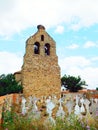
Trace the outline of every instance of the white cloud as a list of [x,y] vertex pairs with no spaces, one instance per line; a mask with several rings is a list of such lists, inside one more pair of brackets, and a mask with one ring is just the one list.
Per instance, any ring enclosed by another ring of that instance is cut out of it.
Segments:
[[88,41],[84,44],[84,48],[97,47],[96,43],[95,43],[92,41]]
[[69,1],[65,0],[40,0],[42,1],[36,0],[6,0],[3,2],[4,1],[0,1],[0,35],[4,36],[13,34],[14,33],[19,32],[22,30],[27,28],[28,27],[34,26],[38,24],[42,24],[46,26],[47,27],[61,25],[65,23],[65,24],[69,25],[69,27],[75,30],[80,28],[83,27],[88,27],[96,23],[98,23],[98,14],[97,16],[98,9],[97,4],[98,6],[98,0],[75,0],[74,1],[70,0]]
[[98,61],[98,56],[94,57],[90,60],[94,61]]
[[64,27],[59,25],[59,27],[58,25],[55,31],[57,33],[58,33],[62,34],[64,31]]
[[86,81],[88,84],[88,88],[92,88],[93,89],[97,87],[98,87],[98,67],[86,67],[88,68],[83,68],[85,69],[81,70],[81,74],[84,79],[86,79]]
[[79,56],[69,56],[71,57],[67,57],[58,61],[60,61],[60,63],[62,70],[65,69],[67,70],[71,67],[79,66],[77,67],[82,68],[90,65],[91,64],[90,60],[86,59],[85,57]]
[[69,56],[71,57],[67,57],[64,59],[60,59],[59,62],[61,69],[62,73],[62,77],[64,74],[76,76],[81,75],[79,76],[83,79],[81,80],[85,80],[88,85],[87,88],[90,89],[95,89],[97,86],[98,88],[97,84],[98,86],[98,67],[94,67],[90,65],[92,65],[92,63],[91,59],[88,59],[84,57],[78,56]]
[[71,44],[71,45],[66,47],[66,48],[71,49],[76,49],[80,46],[77,44]]
[[70,29],[75,30],[73,31],[77,31],[82,27],[81,23],[76,23],[78,24],[71,24]]
[[20,54],[16,54],[8,52],[0,52],[0,74],[4,74],[13,73],[17,71],[21,70],[22,62],[22,58]]

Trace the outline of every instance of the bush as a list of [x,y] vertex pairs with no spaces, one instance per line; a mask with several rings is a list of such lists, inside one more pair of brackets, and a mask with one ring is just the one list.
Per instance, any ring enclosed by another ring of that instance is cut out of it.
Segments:
[[2,96],[8,94],[15,93],[19,93],[23,92],[23,87],[20,85],[19,85],[18,81],[17,83],[13,74],[4,75],[4,74],[0,76],[0,96]]

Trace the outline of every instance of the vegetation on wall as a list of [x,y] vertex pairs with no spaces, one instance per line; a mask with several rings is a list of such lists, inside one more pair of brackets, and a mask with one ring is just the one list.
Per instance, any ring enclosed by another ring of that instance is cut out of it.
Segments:
[[80,76],[76,77],[68,75],[69,76],[65,75],[61,78],[61,85],[64,85],[65,88],[71,92],[78,92],[78,90],[82,90],[83,88],[83,86],[87,86],[86,82],[83,80],[82,80]]
[[43,120],[42,119],[42,118],[37,119],[33,119],[29,117],[25,116],[15,113],[7,111],[7,112],[4,113],[3,123],[1,124],[1,128],[0,130],[98,130],[98,119],[97,117],[92,120],[91,118],[90,120],[88,115],[88,121],[86,118],[82,118],[84,119],[77,117],[79,116],[72,114],[68,115],[67,114],[65,118],[57,118],[55,119],[55,123],[54,123],[50,120],[46,120],[49,118],[47,118]]
[[3,74],[1,75],[0,76],[0,96],[2,96],[8,94],[15,93],[19,93],[23,92],[23,88],[17,81],[16,83],[15,76],[13,74],[9,74],[7,75]]

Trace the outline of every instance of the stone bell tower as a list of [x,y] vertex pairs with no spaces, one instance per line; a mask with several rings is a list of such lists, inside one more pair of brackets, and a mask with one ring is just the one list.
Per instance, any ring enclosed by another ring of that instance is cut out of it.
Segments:
[[60,77],[60,68],[58,64],[58,58],[56,54],[56,46],[55,42],[49,35],[45,30],[45,27],[41,25],[39,25],[37,26],[38,30],[34,35],[27,39],[26,44],[26,52],[24,56],[24,61],[21,72],[21,82],[24,88],[23,91],[24,95],[27,96],[33,95],[37,97],[44,96],[48,96],[54,94],[52,95],[60,96],[60,88],[61,84]]

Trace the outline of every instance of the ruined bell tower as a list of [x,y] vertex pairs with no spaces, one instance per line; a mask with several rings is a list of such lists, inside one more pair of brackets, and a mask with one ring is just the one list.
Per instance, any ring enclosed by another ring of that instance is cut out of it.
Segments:
[[44,96],[48,96],[53,94],[57,96],[61,95],[60,94],[60,88],[61,84],[60,77],[60,68],[58,64],[58,58],[56,54],[56,44],[54,40],[49,35],[45,30],[45,27],[41,25],[38,25],[37,27],[38,31],[32,36],[27,39],[26,44],[26,50],[23,61],[23,64],[21,72],[21,82],[24,88],[23,91],[24,95],[27,96],[33,95],[37,97]]

